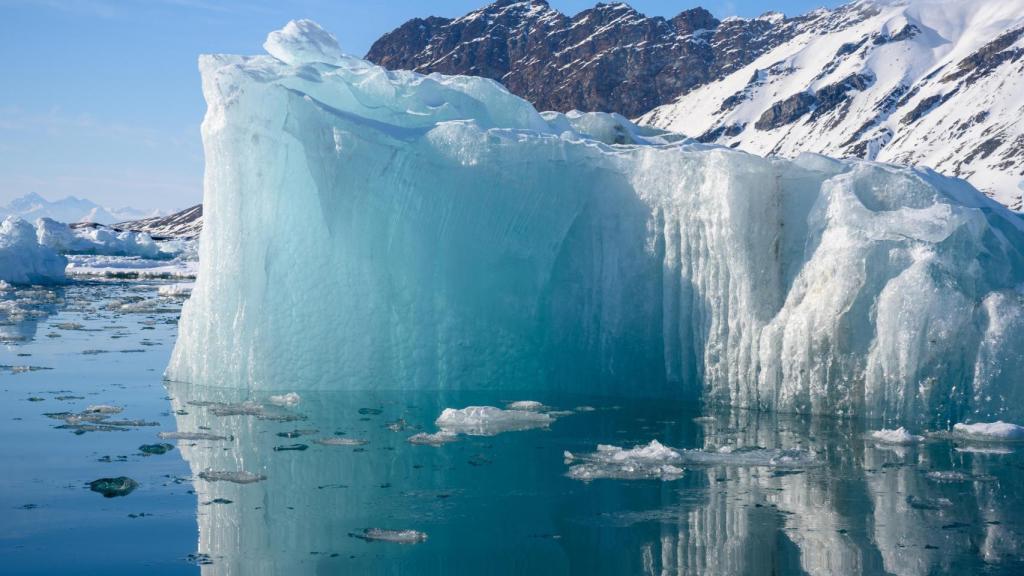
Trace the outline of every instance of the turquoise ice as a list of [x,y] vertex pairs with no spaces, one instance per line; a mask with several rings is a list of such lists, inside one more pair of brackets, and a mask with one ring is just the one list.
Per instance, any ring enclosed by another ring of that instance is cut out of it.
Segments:
[[617,115],[541,113],[491,80],[390,71],[343,54],[332,37],[310,21],[297,21],[268,36],[263,57],[204,56],[199,60],[208,112],[202,128],[206,154],[205,215],[198,282],[182,314],[179,338],[166,376],[174,380],[256,389],[476,388],[523,389],[688,397],[743,407],[911,420],[1024,419],[1024,318],[1019,287],[1024,281],[1024,228],[1019,217],[964,183],[920,169],[805,155],[795,159],[763,158],[638,127]]

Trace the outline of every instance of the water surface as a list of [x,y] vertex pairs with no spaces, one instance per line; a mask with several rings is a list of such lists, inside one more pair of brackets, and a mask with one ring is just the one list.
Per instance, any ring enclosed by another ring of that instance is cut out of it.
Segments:
[[[0,432],[5,440],[0,450],[0,557],[5,574],[370,574],[769,574],[1015,574],[1024,571],[1022,456],[1015,445],[965,445],[938,439],[911,446],[880,445],[864,438],[871,426],[846,420],[711,410],[680,402],[524,393],[511,397],[496,392],[309,392],[287,381],[277,391],[254,393],[161,380],[173,341],[180,300],[156,297],[157,283],[84,283],[50,292],[21,292],[24,313],[0,327]],[[570,479],[564,453],[586,454],[602,443],[630,447],[656,440],[679,449],[787,449],[811,455],[816,466],[687,465],[677,480]],[[487,436],[464,436],[438,447],[410,444],[409,435],[437,430],[433,422],[445,407],[504,404],[529,398],[563,412],[549,427]],[[127,425],[71,428],[57,413],[78,413],[97,403],[125,408],[107,419]],[[86,486],[92,479],[131,476],[140,486],[125,497],[105,498]],[[370,528],[421,531],[428,539],[412,545],[361,539]],[[203,479],[205,472],[246,472],[263,480],[245,484]],[[223,439],[161,440],[156,434],[178,430]],[[269,395],[293,391],[302,396],[298,405],[269,405]],[[143,456],[138,447],[165,441],[176,447],[164,455]],[[348,446],[317,443],[326,438],[361,440]]]

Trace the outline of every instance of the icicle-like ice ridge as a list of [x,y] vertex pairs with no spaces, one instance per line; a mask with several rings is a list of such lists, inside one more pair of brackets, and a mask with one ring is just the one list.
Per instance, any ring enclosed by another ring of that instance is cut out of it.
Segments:
[[167,375],[172,379],[247,387],[447,387],[556,388],[654,395],[685,395],[747,407],[905,418],[1021,417],[1024,335],[1022,300],[1024,230],[1020,218],[963,183],[920,170],[807,155],[794,160],[772,159],[678,140],[609,115],[541,114],[491,80],[388,71],[343,54],[313,22],[298,22],[270,35],[267,57],[203,56],[200,61],[208,112],[203,127],[207,172],[200,277],[183,313],[179,338]]

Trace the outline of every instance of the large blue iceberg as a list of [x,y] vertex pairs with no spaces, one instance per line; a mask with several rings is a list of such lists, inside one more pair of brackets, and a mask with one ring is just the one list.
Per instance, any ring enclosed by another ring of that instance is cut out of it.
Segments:
[[297,21],[268,36],[265,56],[203,56],[200,63],[208,112],[202,128],[207,163],[200,277],[181,318],[179,338],[167,375],[174,380],[248,388],[541,388],[599,393],[689,397],[744,407],[913,420],[1024,417],[1024,296],[1024,225],[1019,217],[962,182],[929,171],[806,155],[793,160],[760,157],[640,128],[615,115],[542,113],[488,79],[392,72],[342,53],[332,37],[310,21]]

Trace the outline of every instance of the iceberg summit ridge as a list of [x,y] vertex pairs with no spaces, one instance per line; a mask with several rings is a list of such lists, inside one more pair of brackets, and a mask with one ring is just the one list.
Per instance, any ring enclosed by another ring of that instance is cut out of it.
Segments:
[[491,80],[389,71],[343,53],[329,34],[310,21],[297,21],[270,35],[264,56],[205,55],[199,60],[208,111],[202,129],[207,165],[199,278],[183,312],[168,379],[249,388],[520,388],[688,397],[752,408],[897,419],[1021,419],[1024,336],[1021,287],[1024,282],[1024,227],[1019,217],[964,183],[921,169],[803,155],[795,159],[763,158],[634,125],[620,116],[595,113],[542,113]]

